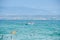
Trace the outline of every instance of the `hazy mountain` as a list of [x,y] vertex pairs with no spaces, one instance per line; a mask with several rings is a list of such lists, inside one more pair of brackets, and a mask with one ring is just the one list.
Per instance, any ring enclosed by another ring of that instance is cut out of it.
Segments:
[[9,16],[0,16],[0,20],[60,20],[60,16],[58,15],[20,15],[22,16],[18,15],[13,15],[15,16],[11,15]]

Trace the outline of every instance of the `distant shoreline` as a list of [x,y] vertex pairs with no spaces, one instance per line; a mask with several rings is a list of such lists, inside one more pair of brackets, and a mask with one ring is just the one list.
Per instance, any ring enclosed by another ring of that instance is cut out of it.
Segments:
[[0,16],[0,20],[60,20],[60,16],[58,15],[29,15],[31,16],[27,15],[23,15],[19,16],[20,15],[16,16],[18,15],[13,16],[15,15],[12,15],[8,16]]

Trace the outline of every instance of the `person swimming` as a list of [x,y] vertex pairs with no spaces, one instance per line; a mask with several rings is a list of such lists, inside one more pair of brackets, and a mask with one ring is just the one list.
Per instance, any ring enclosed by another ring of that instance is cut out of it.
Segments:
[[12,31],[11,34],[16,34],[16,31]]

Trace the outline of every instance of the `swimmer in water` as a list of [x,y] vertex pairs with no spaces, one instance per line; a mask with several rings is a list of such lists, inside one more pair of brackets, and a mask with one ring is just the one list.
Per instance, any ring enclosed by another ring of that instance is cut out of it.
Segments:
[[12,31],[11,34],[16,34],[16,31]]

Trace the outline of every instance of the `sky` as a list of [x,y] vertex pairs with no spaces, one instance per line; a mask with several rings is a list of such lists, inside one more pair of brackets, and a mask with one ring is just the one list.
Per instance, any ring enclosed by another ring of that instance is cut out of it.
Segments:
[[0,0],[0,16],[7,15],[60,15],[60,0]]

